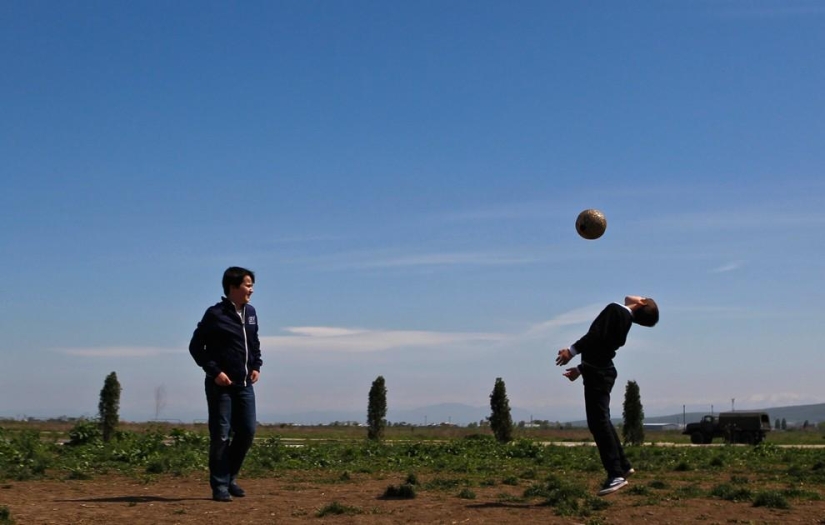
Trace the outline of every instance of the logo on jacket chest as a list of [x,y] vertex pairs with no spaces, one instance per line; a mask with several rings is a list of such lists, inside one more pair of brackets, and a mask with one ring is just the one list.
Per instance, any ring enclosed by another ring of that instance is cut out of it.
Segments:
[[250,325],[256,325],[256,316],[248,316],[247,320],[247,324]]

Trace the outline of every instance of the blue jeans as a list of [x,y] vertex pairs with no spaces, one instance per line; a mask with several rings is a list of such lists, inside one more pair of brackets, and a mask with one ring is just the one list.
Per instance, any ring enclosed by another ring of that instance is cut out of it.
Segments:
[[209,457],[210,485],[213,491],[226,490],[230,483],[235,481],[248,451],[252,444],[256,428],[256,407],[253,385],[221,387],[214,383],[214,378],[206,377],[205,388],[208,406],[210,440]]

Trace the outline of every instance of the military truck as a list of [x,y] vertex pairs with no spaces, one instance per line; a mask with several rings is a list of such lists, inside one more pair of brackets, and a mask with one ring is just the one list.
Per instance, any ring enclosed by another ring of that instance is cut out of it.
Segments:
[[708,415],[704,416],[700,422],[687,424],[683,433],[690,436],[692,444],[710,444],[714,438],[724,438],[726,443],[742,443],[755,445],[761,443],[772,428],[768,414],[764,412],[722,412],[718,416]]

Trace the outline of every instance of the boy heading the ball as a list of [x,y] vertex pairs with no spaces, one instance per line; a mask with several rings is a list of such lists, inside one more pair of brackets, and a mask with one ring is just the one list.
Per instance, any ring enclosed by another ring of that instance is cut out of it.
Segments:
[[610,395],[617,376],[613,361],[617,350],[625,344],[628,333],[633,323],[649,327],[655,326],[659,318],[658,306],[653,299],[639,296],[626,296],[624,304],[612,303],[606,306],[592,323],[587,333],[569,347],[559,350],[556,360],[558,366],[567,365],[575,355],[581,355],[581,365],[566,369],[563,375],[573,382],[581,375],[583,379],[586,414],[588,427],[598,448],[602,463],[607,473],[607,479],[598,494],[602,496],[614,492],[627,485],[627,479],[634,471],[626,456],[610,417]]

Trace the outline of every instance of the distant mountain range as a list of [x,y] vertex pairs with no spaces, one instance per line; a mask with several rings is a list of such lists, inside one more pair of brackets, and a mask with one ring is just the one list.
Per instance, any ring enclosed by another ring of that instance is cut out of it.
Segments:
[[[449,423],[464,426],[473,422],[480,422],[490,415],[490,407],[478,407],[456,403],[446,403],[411,409],[399,410],[388,409],[387,420],[391,423],[407,423],[417,425],[427,425]],[[313,411],[288,414],[259,414],[259,418],[262,422],[273,423],[286,423],[310,425],[315,424],[329,424],[335,422],[353,422],[364,423],[366,419],[366,410],[360,411]],[[772,423],[776,420],[785,419],[789,426],[801,425],[806,421],[813,425],[825,420],[825,403],[815,404],[740,410],[744,411],[763,411],[768,413]],[[681,413],[659,416],[645,416],[645,423],[676,423],[680,424],[697,421],[711,411]],[[530,410],[511,407],[511,415],[514,422],[549,419]],[[575,426],[587,426],[583,419],[573,421],[560,421]]]

